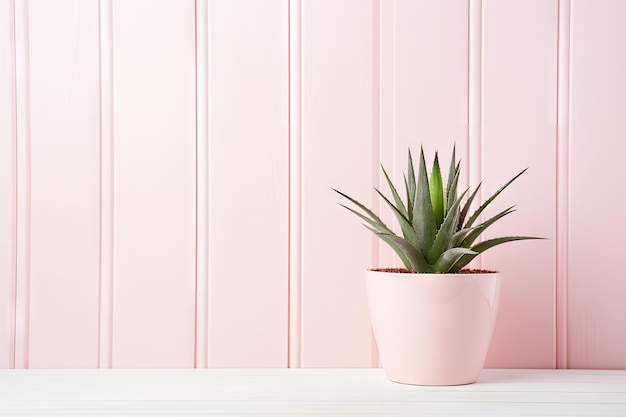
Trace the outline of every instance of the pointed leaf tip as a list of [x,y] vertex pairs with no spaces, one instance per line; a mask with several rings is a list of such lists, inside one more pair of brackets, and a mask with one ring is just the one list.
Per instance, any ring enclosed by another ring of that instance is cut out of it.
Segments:
[[438,230],[444,220],[445,212],[443,181],[439,164],[437,151],[434,160],[429,183],[431,200],[433,211],[435,218],[436,227]]

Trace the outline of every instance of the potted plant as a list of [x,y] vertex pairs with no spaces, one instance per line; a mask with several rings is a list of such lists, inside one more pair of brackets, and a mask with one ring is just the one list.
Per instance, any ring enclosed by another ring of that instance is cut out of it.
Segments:
[[458,193],[460,166],[456,161],[453,149],[445,188],[436,152],[429,176],[422,147],[417,174],[415,173],[410,149],[408,155],[408,170],[404,178],[405,201],[400,195],[386,171],[381,167],[394,202],[377,189],[378,194],[394,214],[402,234],[397,236],[372,210],[340,191],[334,190],[354,206],[341,205],[359,217],[367,228],[391,247],[402,261],[405,267],[366,270],[366,283],[371,320],[383,367],[388,378],[396,382],[421,385],[455,385],[472,383],[477,380],[483,367],[496,319],[502,274],[494,271],[463,269],[479,254],[493,247],[507,242],[537,238],[526,236],[514,236],[500,237],[478,242],[479,237],[489,226],[516,210],[512,206],[479,224],[479,218],[485,209],[505,188],[526,171],[520,172],[485,201],[470,216],[470,207],[476,197],[480,184],[470,194],[470,188]]

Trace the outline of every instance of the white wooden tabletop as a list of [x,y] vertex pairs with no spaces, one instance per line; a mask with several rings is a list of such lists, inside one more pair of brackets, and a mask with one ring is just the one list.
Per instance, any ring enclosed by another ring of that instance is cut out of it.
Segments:
[[388,382],[381,369],[205,369],[173,370],[0,370],[0,416],[188,416],[192,415],[259,416],[485,416],[626,416],[626,371],[574,370],[484,370],[479,381],[472,385],[449,387],[419,387]]

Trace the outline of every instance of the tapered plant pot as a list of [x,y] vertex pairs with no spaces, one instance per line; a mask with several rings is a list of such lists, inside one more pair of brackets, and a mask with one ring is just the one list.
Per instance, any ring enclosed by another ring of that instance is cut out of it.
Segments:
[[370,314],[383,368],[388,378],[395,382],[419,385],[457,385],[473,383],[477,380],[484,365],[497,314],[502,273],[453,274],[415,274],[388,272],[366,271],[366,279]]

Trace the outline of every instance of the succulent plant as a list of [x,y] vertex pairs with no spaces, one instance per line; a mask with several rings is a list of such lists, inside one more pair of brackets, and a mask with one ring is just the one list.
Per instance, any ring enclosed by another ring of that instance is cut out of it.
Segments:
[[457,191],[459,179],[460,165],[455,159],[455,150],[453,150],[446,185],[444,184],[436,151],[430,176],[427,172],[424,154],[422,147],[417,175],[415,173],[410,149],[408,153],[408,170],[404,178],[405,200],[404,202],[383,166],[381,168],[393,198],[393,202],[377,189],[377,193],[390,208],[398,221],[403,236],[397,235],[371,210],[356,200],[335,189],[335,191],[354,205],[357,209],[339,204],[360,218],[365,226],[394,250],[408,270],[421,273],[456,273],[466,266],[479,254],[493,247],[507,242],[540,238],[525,236],[509,236],[495,238],[476,243],[478,237],[490,226],[507,215],[515,211],[514,206],[510,207],[481,223],[476,224],[481,213],[501,192],[526,171],[525,169],[519,173],[500,188],[468,217],[470,207],[476,196],[481,184],[476,187],[470,195],[470,187],[458,195]]

